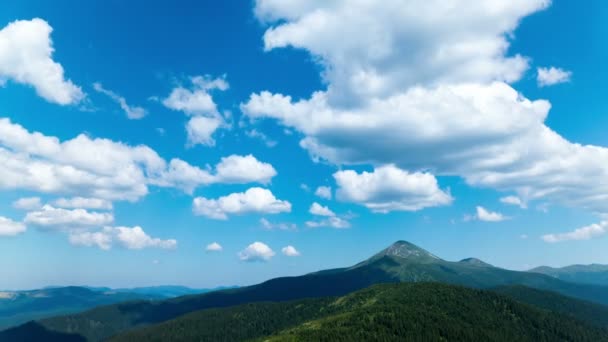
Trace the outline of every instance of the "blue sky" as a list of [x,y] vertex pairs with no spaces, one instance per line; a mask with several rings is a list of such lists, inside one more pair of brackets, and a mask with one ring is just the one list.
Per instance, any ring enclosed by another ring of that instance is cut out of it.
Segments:
[[[347,7],[345,2],[259,0],[254,2],[144,1],[98,1],[94,2],[25,0],[0,4],[0,179],[0,288],[17,289],[56,285],[133,286],[176,284],[198,287],[251,284],[270,278],[354,264],[399,239],[411,241],[450,261],[474,256],[501,267],[520,269],[541,265],[559,266],[576,263],[608,263],[605,247],[608,224],[608,160],[603,79],[608,76],[601,66],[608,56],[605,44],[607,8],[598,0],[580,4],[563,0],[514,1],[504,6],[498,1],[471,7],[463,0],[459,7],[432,9],[428,1],[358,2]],[[314,194],[320,186],[329,187],[330,196]],[[222,251],[205,250],[216,241]]]

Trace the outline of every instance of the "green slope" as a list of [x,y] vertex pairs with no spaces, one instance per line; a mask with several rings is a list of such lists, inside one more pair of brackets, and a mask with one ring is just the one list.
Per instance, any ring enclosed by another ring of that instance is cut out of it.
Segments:
[[406,340],[497,341],[608,341],[608,332],[577,321],[572,318],[523,304],[491,292],[435,283],[376,285],[339,298],[310,299],[283,303],[266,303],[248,304],[229,308],[203,310],[157,325],[129,332],[112,338],[112,342],[143,341],[244,341],[248,340],[271,341],[401,341]]
[[80,314],[56,317],[39,321],[40,325],[53,331],[78,334],[92,341],[97,341],[133,328],[162,322],[197,310],[230,306],[246,303],[265,301],[286,301],[298,299],[328,296],[340,296],[379,283],[404,282],[425,282],[432,281],[460,285],[477,288],[491,288],[508,285],[521,285],[553,291],[569,296],[604,304],[608,303],[608,287],[576,284],[561,281],[552,277],[536,273],[510,271],[494,267],[475,259],[467,259],[460,262],[452,262],[446,261],[408,242],[398,241],[369,259],[351,267],[322,271],[297,277],[278,278],[253,286],[153,302],[144,301],[100,307]]

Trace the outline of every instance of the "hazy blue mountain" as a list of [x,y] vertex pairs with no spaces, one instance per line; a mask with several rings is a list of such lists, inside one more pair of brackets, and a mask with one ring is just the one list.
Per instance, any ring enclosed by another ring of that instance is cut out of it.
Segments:
[[561,280],[578,283],[601,285],[608,286],[608,265],[593,264],[589,265],[573,265],[560,268],[554,268],[546,266],[543,266],[532,269],[528,272],[532,272],[544,274],[554,277]]
[[42,289],[22,291],[0,291],[0,329],[24,323],[31,320],[35,320],[62,314],[75,313],[103,305],[136,300],[156,300],[203,293],[224,288],[210,289],[193,289],[181,286],[164,286],[117,289],[105,287],[64,287],[50,286]]
[[56,315],[79,312],[98,306],[133,300],[152,299],[161,299],[161,296],[150,294],[122,292],[102,291],[93,290],[83,287],[48,287],[43,289],[23,291],[4,291],[0,292],[0,328],[5,328],[32,320],[39,319]]
[[78,314],[55,317],[39,321],[40,325],[55,332],[74,333],[93,341],[101,340],[133,328],[163,322],[194,311],[210,308],[223,307],[247,303],[265,301],[286,301],[304,298],[331,296],[340,296],[379,283],[404,282],[439,282],[475,288],[492,288],[511,285],[521,285],[534,288],[553,291],[561,294],[597,303],[608,304],[608,287],[594,285],[576,284],[562,281],[553,277],[537,273],[511,271],[495,267],[478,260],[472,259],[456,262],[446,261],[413,244],[403,241],[398,241],[370,258],[351,267],[327,270],[296,277],[286,277],[273,279],[257,285],[175,298],[161,301],[141,301],[100,307]]

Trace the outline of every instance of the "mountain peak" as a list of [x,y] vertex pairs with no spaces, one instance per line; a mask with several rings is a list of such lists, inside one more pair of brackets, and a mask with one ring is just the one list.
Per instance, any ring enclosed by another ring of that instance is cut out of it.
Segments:
[[388,256],[403,259],[430,260],[436,261],[441,259],[429,252],[407,241],[399,240],[390,246],[374,256],[372,259],[376,259],[381,257]]
[[461,259],[460,263],[464,263],[476,266],[489,267],[493,267],[492,265],[485,262],[479,259],[475,258],[466,258],[462,260]]

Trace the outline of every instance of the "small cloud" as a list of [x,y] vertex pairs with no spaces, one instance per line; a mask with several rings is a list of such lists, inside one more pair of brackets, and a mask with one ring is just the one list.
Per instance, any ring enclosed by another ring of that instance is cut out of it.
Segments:
[[296,248],[290,245],[288,245],[281,250],[284,255],[289,257],[293,257],[300,256],[301,254]]
[[219,252],[223,251],[223,247],[218,243],[216,242],[214,242],[206,246],[205,250],[208,252]]
[[501,203],[511,205],[518,206],[522,209],[526,209],[527,207],[527,203],[525,202],[520,198],[516,196],[505,196],[507,197],[502,197],[500,200]]
[[293,231],[297,230],[297,225],[293,223],[284,223],[286,222],[278,223],[274,223],[270,221],[265,218],[261,218],[259,222],[266,230],[285,230],[285,231],[289,230]]
[[553,234],[548,234],[541,237],[543,241],[550,243],[554,243],[573,240],[588,240],[593,238],[602,236],[608,233],[608,221],[602,221],[602,222],[579,228],[573,231],[565,233]]
[[307,192],[310,192],[311,191],[309,186],[306,184],[302,183],[301,185],[300,183],[300,187],[303,191]]
[[134,106],[129,106],[127,103],[125,98],[119,95],[112,91],[105,89],[102,84],[97,82],[93,84],[93,88],[98,92],[103,94],[109,97],[120,106],[125,113],[127,117],[132,120],[136,120],[144,118],[148,114],[145,108]]
[[316,189],[315,194],[315,195],[321,198],[329,200],[332,198],[332,191],[331,187],[325,186],[320,186]]
[[267,245],[261,242],[254,242],[246,248],[238,253],[238,256],[240,260],[248,262],[265,262],[270,260],[276,253]]
[[539,87],[551,86],[562,83],[570,82],[572,74],[572,72],[568,71],[558,68],[552,66],[548,68],[542,67],[537,68],[537,82]]
[[26,225],[21,222],[14,221],[8,218],[0,216],[0,236],[15,236],[19,234],[24,233],[27,229]]
[[161,261],[156,259],[152,261],[152,264],[157,265],[161,263]]
[[258,139],[264,143],[267,147],[273,147],[277,145],[277,141],[271,139],[265,134],[255,129],[251,129],[251,130],[245,132],[245,135],[253,139]]
[[12,206],[17,209],[30,211],[35,210],[42,208],[41,199],[38,197],[29,197],[25,198],[21,198],[13,202]]
[[477,214],[476,218],[481,221],[490,222],[499,222],[508,219],[507,217],[500,213],[490,211],[480,206],[476,206]]
[[311,228],[328,227],[332,228],[341,229],[350,228],[351,224],[348,221],[336,216],[332,217],[329,217],[325,219],[316,221],[308,221],[304,224]]
[[336,216],[335,213],[326,206],[323,206],[316,202],[314,202],[309,209],[309,213],[310,213],[317,216],[323,216],[332,217]]
[[520,239],[528,239],[528,235],[526,234],[522,234],[521,236],[520,234]]

